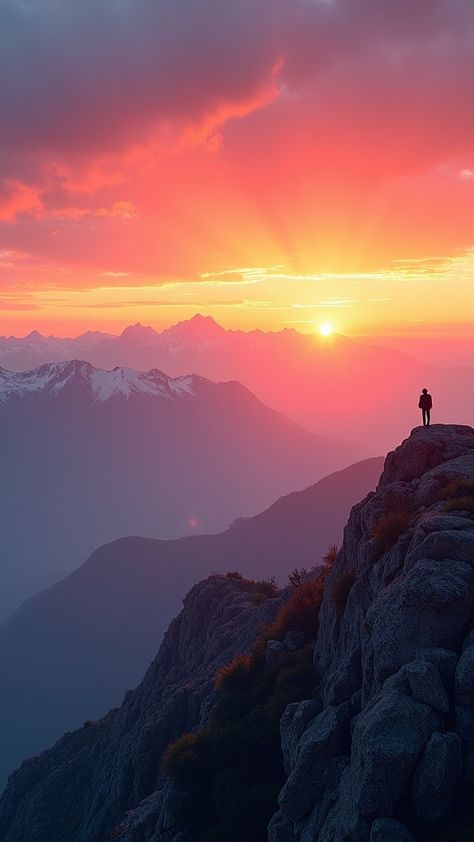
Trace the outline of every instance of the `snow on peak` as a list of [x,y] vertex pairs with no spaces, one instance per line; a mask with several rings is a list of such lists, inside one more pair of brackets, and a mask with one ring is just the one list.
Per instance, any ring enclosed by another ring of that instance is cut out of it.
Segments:
[[95,368],[87,362],[74,360],[63,363],[47,364],[28,372],[11,372],[0,368],[0,404],[5,404],[13,397],[20,398],[35,395],[57,396],[67,388],[70,393],[88,395],[94,404],[102,404],[111,399],[126,398],[137,396],[158,397],[172,400],[186,394],[194,395],[195,378],[191,376],[172,378],[155,369],[148,372],[141,372],[125,367],[117,367],[110,371]]
[[91,386],[94,397],[95,403],[103,403],[111,398],[124,397],[128,398],[134,395],[140,395],[160,397],[172,399],[182,394],[193,394],[193,380],[191,376],[175,378],[170,378],[159,370],[154,370],[144,373],[125,367],[117,367],[111,371],[95,369],[91,379]]

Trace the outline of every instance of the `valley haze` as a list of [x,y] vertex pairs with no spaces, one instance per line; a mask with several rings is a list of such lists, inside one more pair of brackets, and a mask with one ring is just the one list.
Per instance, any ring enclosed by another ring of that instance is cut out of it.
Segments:
[[232,379],[240,382],[266,404],[317,434],[357,443],[367,455],[376,455],[392,447],[417,421],[417,400],[422,387],[428,385],[435,398],[435,420],[446,423],[453,421],[469,423],[474,413],[474,397],[472,386],[474,367],[439,366],[420,361],[398,349],[353,340],[339,334],[323,337],[316,332],[306,334],[290,328],[275,332],[259,330],[226,330],[209,317],[198,315],[160,331],[137,324],[128,327],[118,336],[90,331],[74,339],[42,336],[36,331],[21,339],[0,338],[0,366],[21,371],[55,361],[81,359],[101,368],[111,369],[118,365],[143,371],[158,368],[171,377],[183,377],[191,372],[216,381]]

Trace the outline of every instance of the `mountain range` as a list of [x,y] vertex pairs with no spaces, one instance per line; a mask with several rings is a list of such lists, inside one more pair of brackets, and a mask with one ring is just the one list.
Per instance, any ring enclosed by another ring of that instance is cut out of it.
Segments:
[[[210,317],[198,315],[160,332],[138,324],[126,328],[119,337],[90,331],[75,339],[62,339],[41,336],[36,330],[21,340],[13,337],[0,339],[0,364],[10,369],[23,370],[48,362],[79,358],[101,367],[127,366],[141,370],[157,367],[173,377],[193,372],[214,380],[235,379],[245,385],[263,402],[317,433],[358,442],[373,454],[387,450],[418,421],[418,397],[422,387],[428,387],[434,398],[433,417],[436,421],[470,423],[474,409],[472,387],[473,369],[459,367],[445,368],[422,362],[401,350],[353,340],[341,335],[326,337],[285,329],[278,332],[225,330]],[[420,346],[420,354],[429,359],[429,344]]]
[[128,369],[98,370],[88,362],[72,361],[65,363],[46,364],[33,371],[19,373],[0,370],[0,446],[2,473],[0,489],[0,527],[3,563],[0,573],[0,616],[16,608],[20,601],[77,567],[86,556],[102,543],[129,535],[172,538],[197,532],[214,532],[225,528],[238,516],[253,514],[269,505],[277,496],[306,486],[321,477],[360,458],[360,448],[314,435],[260,403],[246,388],[235,382],[214,383],[195,375],[171,378],[156,370],[141,373]]
[[196,582],[213,571],[241,571],[244,575],[265,578],[275,576],[283,584],[292,568],[317,566],[329,546],[341,541],[343,526],[353,503],[374,487],[383,463],[380,457],[364,461],[329,476],[305,490],[285,496],[257,516],[242,518],[222,534],[190,536],[171,541],[136,538],[121,539],[98,549],[80,568],[58,583],[24,603],[19,610],[0,625],[0,731],[2,738],[0,781],[25,757],[44,748],[65,730],[104,713],[111,706],[120,702],[125,690],[135,685],[151,660],[171,619],[178,613],[183,595]]

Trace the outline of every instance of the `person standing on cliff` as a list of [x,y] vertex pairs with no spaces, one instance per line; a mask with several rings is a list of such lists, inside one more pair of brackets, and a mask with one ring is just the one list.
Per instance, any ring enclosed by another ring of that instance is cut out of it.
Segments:
[[427,388],[423,388],[420,397],[418,406],[422,410],[423,426],[430,426],[430,414],[432,407],[432,396],[428,392]]

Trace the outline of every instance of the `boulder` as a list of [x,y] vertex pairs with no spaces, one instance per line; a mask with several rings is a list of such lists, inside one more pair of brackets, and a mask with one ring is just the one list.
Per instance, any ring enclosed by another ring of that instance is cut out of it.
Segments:
[[456,701],[461,704],[474,706],[474,644],[465,649],[460,658],[456,669],[455,678],[455,687]]
[[309,812],[321,798],[324,792],[337,786],[340,775],[340,764],[336,760],[349,752],[349,737],[348,722],[350,714],[350,704],[345,704],[338,707],[328,707],[313,720],[298,743],[296,762],[279,796],[279,806],[288,819],[296,821]]
[[462,748],[464,759],[464,768],[463,775],[465,783],[471,788],[474,787],[474,708],[467,706],[457,704],[455,708],[454,727],[462,742]]
[[331,677],[331,682],[324,696],[325,703],[329,705],[337,705],[349,700],[360,689],[362,680],[361,671],[361,651],[359,646],[355,646],[342,661],[338,669]]
[[319,702],[313,699],[309,699],[299,703],[294,703],[287,706],[280,721],[280,733],[282,750],[283,754],[285,771],[287,775],[291,772],[296,762],[298,742],[310,723],[321,711],[321,706]]
[[379,689],[385,678],[413,659],[420,648],[438,647],[451,649],[460,644],[460,638],[471,611],[474,594],[474,576],[472,567],[464,562],[436,561],[426,559],[418,562],[408,571],[403,573],[392,585],[384,589],[367,612],[365,620],[366,637],[363,649],[363,669],[365,673],[365,694]]
[[292,825],[281,810],[273,815],[267,829],[268,837],[269,842],[294,842],[295,838]]
[[444,713],[449,713],[449,699],[441,679],[440,672],[434,664],[424,661],[419,660],[406,664],[405,671],[410,688],[412,696],[416,699]]
[[[423,523],[423,530],[420,534],[420,541],[407,553],[407,565],[411,566],[411,564],[423,558],[430,558],[441,561],[447,559],[462,561],[474,565],[474,535],[465,519],[458,519],[454,522],[449,518],[452,529],[448,529],[448,520],[446,515],[431,519]],[[425,534],[428,529],[430,530],[428,535]]]
[[428,661],[436,666],[440,672],[441,678],[445,687],[451,690],[454,685],[454,676],[459,656],[456,652],[442,648],[436,647],[421,649],[416,652],[416,660]]
[[431,708],[397,690],[382,695],[358,717],[353,737],[351,759],[351,775],[348,784],[351,788],[354,807],[360,815],[373,818],[389,815],[403,792],[427,742],[440,722]]
[[388,692],[392,690],[399,690],[403,692],[407,695],[411,695],[411,688],[407,678],[405,666],[403,666],[393,675],[388,677],[383,684],[383,692]]
[[375,820],[372,825],[370,837],[370,842],[414,842],[414,838],[405,825],[392,818],[386,817]]
[[411,481],[416,478],[420,478],[431,469],[444,462],[469,455],[465,452],[473,448],[472,427],[460,425],[432,425],[428,428],[419,427],[414,429],[409,437],[397,448],[387,455],[382,476],[379,484],[379,488],[398,481]]
[[454,733],[444,733],[434,732],[425,748],[420,762],[415,771],[411,791],[411,799],[414,811],[423,820],[429,822],[438,822],[449,815],[452,805],[453,793],[463,765],[461,741],[458,735]]

